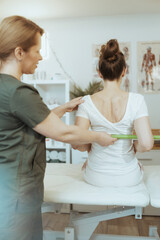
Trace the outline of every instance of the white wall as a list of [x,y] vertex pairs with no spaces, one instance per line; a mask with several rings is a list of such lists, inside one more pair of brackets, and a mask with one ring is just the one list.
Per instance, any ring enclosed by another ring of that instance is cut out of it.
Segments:
[[[67,73],[69,74],[76,83],[82,87],[86,87],[91,80],[92,82],[92,44],[101,44],[112,38],[116,38],[119,42],[127,41],[131,42],[131,69],[132,91],[135,92],[137,88],[136,87],[137,65],[136,59],[137,55],[137,51],[136,47],[137,41],[153,41],[157,40],[160,41],[160,30],[159,32],[160,15],[125,15],[121,16],[98,17],[90,18],[66,19],[57,20],[53,19],[40,21],[37,22],[49,33],[49,45],[53,48]],[[145,97],[151,117],[152,128],[160,128],[160,110],[159,106],[160,100],[160,95],[147,95],[146,93]],[[53,55],[50,49],[50,56],[48,60],[42,62],[39,67],[39,70],[46,70],[50,76],[58,72],[62,72]]]

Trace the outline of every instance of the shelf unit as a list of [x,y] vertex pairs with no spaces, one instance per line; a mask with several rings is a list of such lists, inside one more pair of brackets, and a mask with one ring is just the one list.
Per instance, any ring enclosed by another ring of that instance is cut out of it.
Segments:
[[[23,82],[28,84],[31,85],[37,89],[44,102],[48,107],[50,109],[52,109],[69,101],[69,80],[45,80],[44,81],[40,80],[23,80]],[[68,144],[62,143],[49,138],[46,138],[46,159],[48,163],[61,162],[71,163],[70,162],[70,145]],[[62,118],[62,120],[65,124],[69,125],[69,113],[66,113]]]

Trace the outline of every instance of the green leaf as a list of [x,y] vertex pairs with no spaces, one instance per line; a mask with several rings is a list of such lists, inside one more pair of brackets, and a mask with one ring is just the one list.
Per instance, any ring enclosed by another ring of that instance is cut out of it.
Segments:
[[91,95],[102,90],[103,88],[103,82],[101,81],[92,81],[94,82],[89,82],[89,84],[87,88],[83,90],[79,85],[78,87],[75,83],[73,87],[73,91],[70,91],[71,100],[72,99],[78,97],[87,95]]

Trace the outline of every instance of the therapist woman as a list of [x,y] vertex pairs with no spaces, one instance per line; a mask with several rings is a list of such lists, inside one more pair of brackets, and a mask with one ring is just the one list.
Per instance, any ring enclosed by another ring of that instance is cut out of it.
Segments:
[[29,85],[25,84],[20,81],[22,74],[33,74],[36,68],[38,63],[42,58],[40,54],[41,44],[41,37],[44,31],[32,21],[20,16],[11,16],[3,20],[0,25],[0,240],[42,240],[41,206],[43,199],[43,181],[46,163],[45,140],[45,136],[63,142],[73,144],[83,144],[96,142],[103,146],[113,144],[116,139],[111,138],[108,134],[95,132],[81,129],[76,126],[66,126],[60,119],[65,112],[74,110],[82,102],[81,98],[76,99],[57,108],[51,111],[45,105],[36,89]]

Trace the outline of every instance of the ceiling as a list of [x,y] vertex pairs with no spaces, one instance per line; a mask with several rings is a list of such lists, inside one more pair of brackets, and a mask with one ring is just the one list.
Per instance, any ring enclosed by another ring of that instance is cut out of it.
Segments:
[[86,17],[97,16],[122,15],[127,14],[149,14],[147,13],[154,14],[160,14],[160,0],[24,0],[0,0],[0,19],[10,15],[22,15],[26,17],[39,19],[58,18]]

